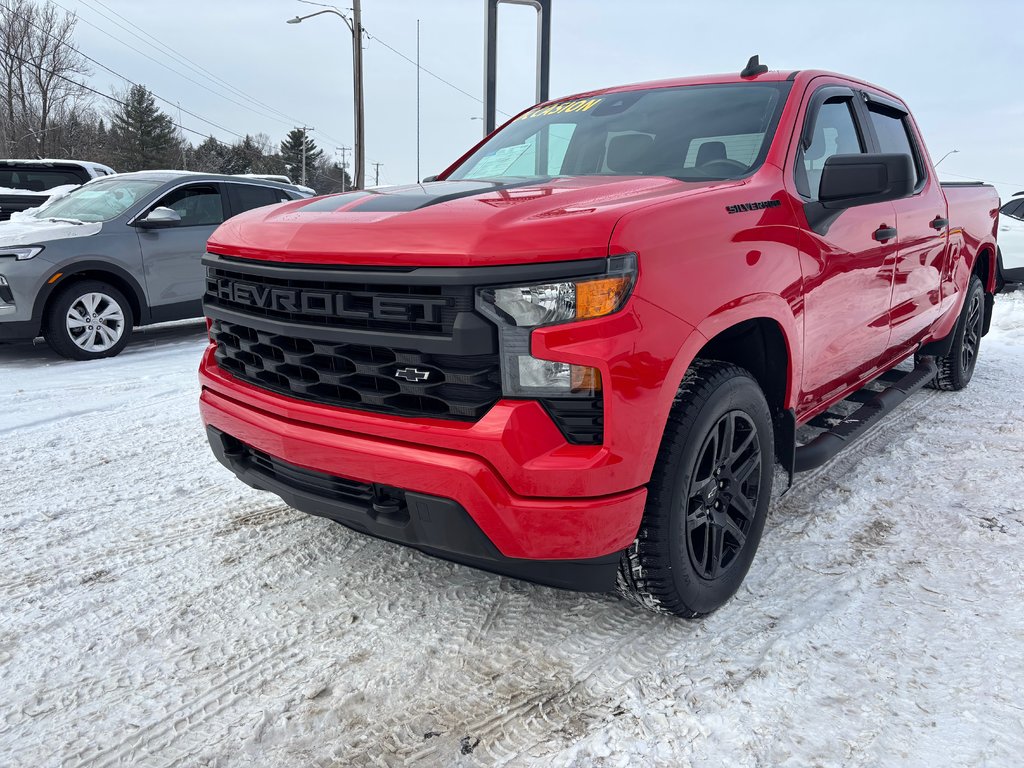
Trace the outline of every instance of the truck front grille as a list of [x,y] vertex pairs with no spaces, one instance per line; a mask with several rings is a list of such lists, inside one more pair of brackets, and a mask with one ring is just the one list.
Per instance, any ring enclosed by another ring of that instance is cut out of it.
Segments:
[[217,343],[216,360],[218,365],[236,377],[259,387],[294,397],[325,404],[409,416],[426,416],[472,420],[479,419],[501,396],[498,354],[451,356],[360,344],[331,342],[253,328],[246,324],[214,319],[210,330],[211,338]]
[[394,272],[399,282],[384,284],[372,284],[325,273],[323,279],[312,279],[308,272],[301,278],[275,275],[263,275],[231,268],[231,262],[224,260],[218,267],[207,268],[206,305],[241,311],[247,314],[307,325],[398,332],[413,335],[451,335],[458,314],[473,311],[474,291],[473,286],[407,285],[400,283],[401,271]]

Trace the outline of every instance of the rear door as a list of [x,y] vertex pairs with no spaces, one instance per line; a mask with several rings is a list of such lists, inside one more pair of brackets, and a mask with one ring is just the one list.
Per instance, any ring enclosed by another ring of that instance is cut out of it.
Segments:
[[885,97],[867,93],[867,113],[878,152],[910,154],[914,160],[916,179],[914,195],[894,202],[898,251],[893,278],[890,347],[895,351],[911,347],[939,317],[942,311],[941,296],[941,276],[946,257],[948,225],[947,201],[938,181],[929,174],[910,117],[902,105]]
[[195,301],[197,307],[205,289],[205,271],[201,264],[207,241],[217,226],[225,220],[227,207],[221,184],[212,182],[195,182],[180,186],[166,193],[139,215],[143,217],[156,207],[167,207],[176,211],[182,220],[176,226],[160,229],[137,229],[150,298],[150,305],[155,308]]
[[[895,226],[895,212],[891,203],[877,203],[845,209],[825,223],[807,229],[800,247],[804,286],[804,358],[800,412],[810,410],[848,389],[876,367],[878,359],[887,348],[892,271],[896,253],[896,239],[888,231]],[[827,85],[815,91],[810,100],[802,133],[809,142],[809,146],[798,136],[794,178],[796,190],[806,209],[816,202],[825,161],[833,155],[862,153],[869,150],[862,109],[852,88]]]

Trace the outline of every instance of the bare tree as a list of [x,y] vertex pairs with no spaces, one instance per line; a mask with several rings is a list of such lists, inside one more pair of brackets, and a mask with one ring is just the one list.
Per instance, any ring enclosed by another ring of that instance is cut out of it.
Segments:
[[0,8],[0,101],[4,112],[0,121],[0,138],[8,155],[25,154],[45,155],[49,147],[61,145],[50,135],[74,114],[91,105],[88,91],[80,84],[80,77],[90,74],[85,60],[72,44],[77,16],[59,9],[48,1],[40,5],[30,0],[6,0]]

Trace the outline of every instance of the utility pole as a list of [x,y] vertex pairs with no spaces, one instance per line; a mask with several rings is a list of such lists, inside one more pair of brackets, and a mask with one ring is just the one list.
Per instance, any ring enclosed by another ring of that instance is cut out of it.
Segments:
[[379,169],[382,164],[383,163],[378,162],[372,163],[375,169],[375,186],[379,186]]
[[[363,188],[365,179],[364,113],[363,86],[363,66],[362,43],[363,29],[361,23],[361,0],[353,0],[352,20],[332,5],[324,10],[286,20],[290,24],[297,24],[307,19],[326,14],[332,14],[342,19],[350,30],[353,44],[353,69],[354,119],[355,126],[354,137],[354,160],[355,166],[354,187]],[[310,0],[299,0],[315,5],[324,5]]]
[[346,191],[345,177],[347,166],[346,155],[350,148],[343,146],[335,148],[341,153],[342,159],[341,163],[342,171],[341,184],[342,182],[342,192]]
[[353,62],[355,113],[354,160],[355,170],[354,187],[361,190],[365,185],[364,105],[363,92],[363,68],[361,10],[361,0],[353,0]]
[[307,151],[308,131],[310,129],[303,125],[302,130],[302,144],[301,167],[301,179],[300,184],[305,186],[307,177],[306,164]]
[[416,184],[420,183],[421,179],[420,150],[420,20],[417,18],[416,35]]

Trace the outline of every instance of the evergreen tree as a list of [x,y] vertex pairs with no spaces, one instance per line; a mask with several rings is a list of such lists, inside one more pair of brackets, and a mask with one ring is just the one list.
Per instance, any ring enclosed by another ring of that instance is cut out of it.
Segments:
[[247,134],[242,141],[234,143],[227,151],[220,167],[220,172],[226,174],[259,173],[263,156],[263,152],[255,139]]
[[181,156],[181,144],[171,117],[159,110],[153,96],[144,86],[136,85],[131,87],[120,101],[124,102],[111,112],[108,139],[115,168],[122,172],[175,167],[179,164]]
[[229,148],[211,135],[197,146],[188,151],[188,167],[193,170],[210,173],[220,173]]
[[338,163],[322,158],[314,166],[307,168],[307,186],[311,186],[320,194],[329,194],[353,190],[352,180],[347,170],[341,167]]
[[313,175],[313,170],[322,158],[324,153],[308,135],[304,128],[294,128],[287,134],[286,139],[280,144],[280,154],[288,174],[293,181],[300,183],[302,177],[303,147],[305,144],[305,161],[307,184]]

